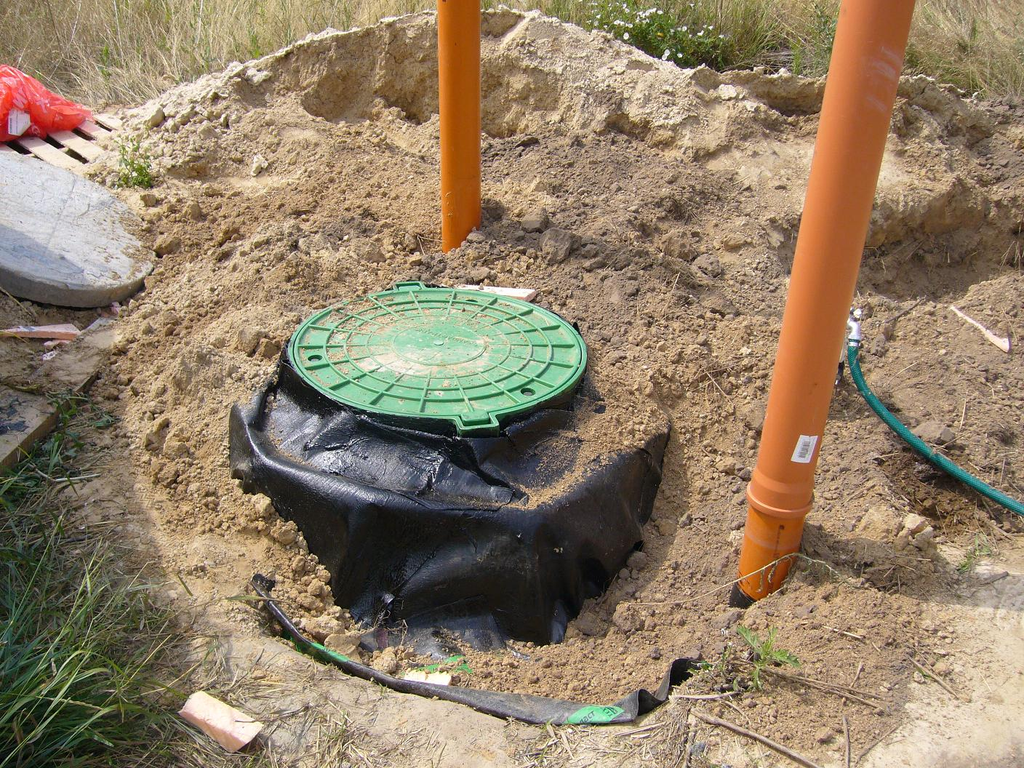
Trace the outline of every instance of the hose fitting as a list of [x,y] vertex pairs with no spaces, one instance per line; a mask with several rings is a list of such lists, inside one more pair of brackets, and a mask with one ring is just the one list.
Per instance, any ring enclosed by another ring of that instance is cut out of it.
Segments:
[[852,346],[859,347],[862,340],[862,327],[861,323],[863,316],[862,309],[856,308],[851,311],[850,317],[847,322],[847,345]]

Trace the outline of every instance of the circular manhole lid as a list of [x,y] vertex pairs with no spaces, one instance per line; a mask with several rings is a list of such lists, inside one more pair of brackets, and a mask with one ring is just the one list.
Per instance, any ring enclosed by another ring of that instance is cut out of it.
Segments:
[[290,341],[289,354],[296,369],[305,380],[329,398],[364,411],[412,419],[443,420],[452,423],[459,434],[496,432],[504,418],[529,412],[573,389],[582,377],[587,359],[585,342],[577,331],[558,315],[523,301],[477,291],[426,287],[421,283],[400,283],[390,290],[360,298],[316,313],[301,324]]

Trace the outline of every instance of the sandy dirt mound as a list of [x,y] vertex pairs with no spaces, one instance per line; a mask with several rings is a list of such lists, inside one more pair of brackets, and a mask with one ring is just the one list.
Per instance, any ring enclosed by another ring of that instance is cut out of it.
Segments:
[[[170,575],[171,597],[202,611],[236,651],[234,665],[274,648],[277,680],[301,673],[322,682],[392,765],[427,764],[439,742],[408,737],[429,722],[440,723],[441,764],[677,764],[687,750],[694,762],[772,765],[775,755],[703,728],[688,716],[690,704],[765,733],[828,764],[842,760],[845,716],[855,757],[881,739],[865,763],[962,765],[986,758],[1008,766],[1023,747],[1008,724],[1022,713],[1024,566],[1016,521],[915,461],[874,416],[848,382],[839,389],[824,440],[815,508],[807,527],[804,560],[781,592],[743,612],[725,606],[745,514],[744,491],[755,457],[823,85],[784,74],[679,70],[608,38],[534,15],[486,13],[483,44],[484,220],[480,237],[444,257],[438,253],[436,34],[432,16],[412,16],[347,33],[326,32],[272,55],[173,90],[128,116],[155,159],[161,185],[132,198],[161,261],[124,318],[114,362],[97,387],[122,418],[109,475],[86,489],[89,516],[109,520],[116,497],[124,533],[156,556]],[[324,570],[265,498],[243,495],[228,475],[226,426],[229,405],[250,400],[300,320],[320,308],[411,278],[443,284],[478,282],[537,287],[542,304],[579,323],[592,355],[588,387],[625,414],[621,424],[668,417],[673,425],[664,479],[644,545],[599,600],[589,602],[561,645],[471,654],[463,685],[608,703],[637,688],[654,686],[672,657],[700,654],[711,663],[683,692],[708,695],[732,689],[742,648],[735,627],[778,631],[777,642],[800,657],[800,674],[873,693],[867,704],[775,678],[760,692],[740,673],[739,694],[717,702],[675,701],[653,716],[645,736],[576,731],[557,739],[443,705],[378,692],[285,654],[256,609],[220,599],[242,593],[253,570],[275,575],[284,604],[317,639],[352,630],[346,613],[333,605]],[[1022,112],[1013,106],[971,103],[923,78],[902,81],[857,298],[867,312],[864,370],[878,394],[912,425],[935,421],[956,433],[947,450],[961,465],[1019,498],[1024,487],[1023,367],[947,310],[951,303],[1019,343],[1023,322],[1021,261]],[[962,695],[961,702],[916,671],[910,655]],[[967,745],[950,727],[992,722]],[[903,531],[910,513],[924,515],[927,525]],[[387,753],[402,733],[408,749]]]

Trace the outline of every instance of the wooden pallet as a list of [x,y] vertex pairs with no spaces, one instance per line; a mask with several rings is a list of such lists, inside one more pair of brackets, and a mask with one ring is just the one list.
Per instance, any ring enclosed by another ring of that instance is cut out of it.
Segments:
[[52,133],[45,140],[34,137],[23,137],[4,143],[0,143],[0,152],[7,152],[33,156],[55,166],[74,172],[81,172],[88,163],[94,161],[106,151],[99,143],[121,127],[121,123],[118,119],[108,115],[96,115],[94,120],[86,120],[77,128],[72,131],[63,131]]

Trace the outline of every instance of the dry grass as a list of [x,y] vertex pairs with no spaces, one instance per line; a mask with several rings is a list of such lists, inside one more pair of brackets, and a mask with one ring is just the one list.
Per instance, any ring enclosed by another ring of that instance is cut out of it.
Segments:
[[1024,35],[1018,25],[1024,9],[1024,3],[1019,0],[930,0],[919,4],[915,22],[915,31],[908,53],[908,65],[918,71],[926,72],[943,81],[953,82],[971,93],[980,92],[987,95],[1020,98],[1024,95]]
[[[137,102],[233,61],[262,56],[306,35],[329,27],[343,29],[434,6],[430,0],[27,0],[0,6],[0,62],[14,64],[70,97],[92,104]],[[1024,92],[1024,39],[1015,23],[1024,9],[1024,0],[919,0],[907,68],[988,96],[1021,96]],[[663,0],[657,5],[682,19],[700,18],[726,34],[732,43],[725,67],[740,67],[760,64],[820,75],[827,67],[837,0],[698,0],[692,5],[684,0]],[[593,26],[596,8],[628,5],[627,14],[652,4],[655,0],[513,0],[512,6],[534,8],[584,26]],[[492,0],[483,0],[485,8],[498,5]]]

